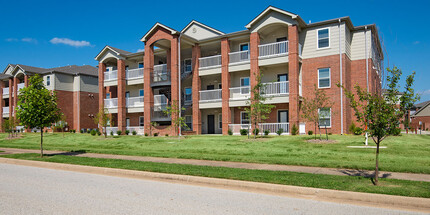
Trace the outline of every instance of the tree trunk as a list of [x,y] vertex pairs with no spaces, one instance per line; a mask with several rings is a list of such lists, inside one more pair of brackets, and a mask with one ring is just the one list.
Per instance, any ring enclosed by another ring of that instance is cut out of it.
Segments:
[[321,134],[321,130],[319,124],[318,127],[320,138],[318,139],[322,140]]
[[107,138],[107,127],[105,125],[104,130],[104,137]]
[[317,137],[317,132],[316,134],[317,127],[317,123],[316,122],[314,123],[315,125],[314,131],[316,132],[314,132],[315,138],[314,138],[316,141]]
[[40,146],[41,152],[40,157],[43,157],[43,130],[41,127],[40,131],[41,135]]
[[375,183],[376,187],[378,185],[379,171],[379,138],[378,140],[376,154],[376,158],[375,173]]
[[326,138],[327,141],[328,139],[327,128],[326,124],[325,126]]

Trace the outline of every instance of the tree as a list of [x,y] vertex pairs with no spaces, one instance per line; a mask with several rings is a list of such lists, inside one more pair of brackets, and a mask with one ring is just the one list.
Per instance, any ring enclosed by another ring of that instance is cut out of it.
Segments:
[[[402,122],[406,131],[407,132],[408,132],[409,124],[410,124],[409,117],[409,112],[413,107],[414,103],[420,100],[420,96],[414,93],[414,89],[412,87],[414,81],[415,71],[411,73],[411,75],[407,77],[405,86],[405,90],[403,94],[400,98],[400,110],[403,114],[404,118],[403,118]],[[400,73],[401,75],[401,71],[400,69]]]
[[11,138],[11,134],[13,130],[13,126],[10,120],[9,119],[5,119],[2,125],[2,127],[3,131],[8,133],[8,137],[9,139]]
[[[319,90],[314,84],[314,93],[313,93],[308,97],[304,97],[303,100],[301,107],[302,113],[302,117],[306,119],[310,122],[314,122],[314,134],[315,134],[314,138],[316,139],[317,134],[316,130],[318,126],[320,137],[321,140],[321,131],[320,118],[326,113],[324,112],[320,112],[321,109],[328,108],[332,109],[333,103],[329,97],[327,97],[324,90]],[[324,123],[326,134],[326,138],[328,141],[327,128],[326,123],[325,125]]]
[[274,107],[274,105],[264,103],[269,97],[264,95],[266,86],[261,83],[261,76],[260,74],[256,74],[254,73],[257,83],[251,90],[252,97],[246,102],[249,107],[246,107],[245,110],[248,114],[249,119],[251,124],[251,126],[254,130],[252,132],[254,135],[254,139],[256,138],[257,134],[256,130],[259,124],[264,122],[266,120]]
[[[398,96],[399,94],[399,82],[402,72],[396,66],[393,69],[387,68],[388,75],[387,76],[388,87],[386,94],[382,95],[377,93],[368,93],[366,89],[363,90],[359,85],[355,86],[356,95],[339,84],[337,84],[345,90],[345,96],[350,100],[350,105],[353,109],[357,120],[365,125],[367,121],[367,130],[377,146],[376,152],[374,184],[378,186],[379,170],[379,150],[381,142],[387,137],[398,133],[400,123],[405,113],[398,108],[397,104],[399,100]],[[407,77],[407,81],[406,88],[410,88],[412,85],[415,73]],[[405,96],[413,98],[417,97],[413,94],[413,90],[409,90],[410,94]],[[405,105],[406,107],[408,98],[401,98],[405,95],[401,95],[400,101],[405,101]]]
[[43,128],[50,126],[54,123],[60,120],[61,115],[60,110],[57,106],[57,98],[56,93],[46,89],[43,83],[43,79],[37,74],[29,78],[29,86],[21,89],[18,99],[16,115],[22,124],[27,128],[40,128],[41,139],[40,140],[41,157],[43,157]]
[[155,127],[159,125],[158,123],[154,121],[155,122],[151,122],[150,125],[150,134],[148,135],[152,136],[152,131],[154,128]]
[[166,110],[163,110],[164,114],[171,116],[172,123],[172,127],[174,130],[179,132],[179,128],[181,127],[185,127],[188,128],[188,127],[185,122],[185,118],[183,117],[179,117],[179,112],[186,109],[182,107],[181,109],[180,109],[178,103],[180,102],[176,101],[172,101],[171,105],[166,107]]
[[57,122],[55,127],[61,129],[63,138],[64,138],[64,132],[65,128],[67,125],[66,119],[64,114],[62,112],[60,115],[60,121]]
[[94,123],[99,125],[104,128],[104,136],[106,139],[107,135],[107,127],[108,125],[113,126],[113,124],[112,115],[110,114],[109,113],[107,108],[102,108],[104,109],[100,109],[100,111],[99,111],[94,119]]

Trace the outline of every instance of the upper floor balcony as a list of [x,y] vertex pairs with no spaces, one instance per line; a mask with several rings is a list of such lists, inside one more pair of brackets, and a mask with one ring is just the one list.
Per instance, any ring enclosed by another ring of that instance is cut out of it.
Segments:
[[7,87],[5,88],[3,88],[3,95],[8,95],[9,93],[9,89],[11,88]]
[[289,45],[288,41],[281,41],[283,42],[278,42],[266,44],[263,44],[258,46],[259,50],[259,59],[279,56],[288,55],[288,51],[289,49],[288,45]]
[[10,109],[9,106],[8,107],[4,107],[2,108],[3,114],[9,114]]
[[152,82],[151,83],[151,87],[157,86],[161,86],[170,85],[171,83],[170,71],[167,68],[167,64],[163,64],[159,65],[155,65],[154,68],[153,72],[151,74],[151,78]]
[[114,70],[110,71],[104,72],[104,80],[107,81],[112,81],[117,80],[118,76],[118,72],[117,70]]
[[117,108],[118,106],[118,98],[112,98],[110,99],[104,99],[104,107],[107,108]]
[[144,68],[138,68],[134,69],[127,69],[126,72],[126,80],[141,79],[143,78],[144,74]]
[[21,84],[17,84],[18,93],[22,88],[26,87],[25,86],[25,83],[19,83]]
[[213,55],[215,56],[211,56],[199,58],[199,68],[204,69],[206,69],[220,67],[222,62],[221,61],[222,58],[221,55]]
[[132,97],[126,98],[126,107],[128,108],[139,107],[143,107],[144,105],[144,98],[143,96],[140,96],[136,97]]
[[289,93],[289,82],[287,81],[283,81],[279,82],[274,82],[261,84],[263,85],[261,89],[260,88],[260,92],[262,95],[271,96],[275,96],[288,95]]
[[229,63],[232,64],[246,63],[250,61],[250,51],[248,50],[243,51],[233,52],[229,53]]
[[215,89],[213,90],[205,90],[199,91],[200,95],[200,99],[199,102],[218,102],[222,101],[222,89]]

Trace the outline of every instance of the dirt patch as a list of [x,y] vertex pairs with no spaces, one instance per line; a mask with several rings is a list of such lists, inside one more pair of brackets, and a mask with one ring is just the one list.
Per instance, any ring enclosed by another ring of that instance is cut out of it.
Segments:
[[306,141],[309,143],[320,144],[334,144],[338,142],[335,140],[323,140],[325,139],[321,140],[318,139],[314,140],[316,139],[311,139]]

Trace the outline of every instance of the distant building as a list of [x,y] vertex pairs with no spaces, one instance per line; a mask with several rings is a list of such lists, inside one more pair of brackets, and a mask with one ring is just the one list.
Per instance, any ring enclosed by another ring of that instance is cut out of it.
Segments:
[[430,129],[430,100],[414,105],[414,109],[410,111],[411,117],[411,128],[418,129],[426,130]]

